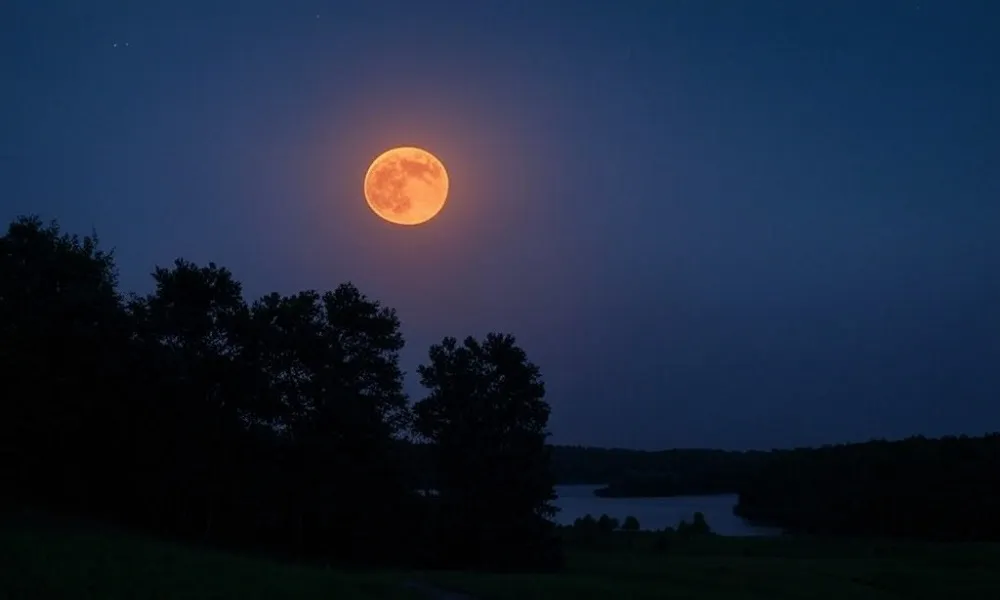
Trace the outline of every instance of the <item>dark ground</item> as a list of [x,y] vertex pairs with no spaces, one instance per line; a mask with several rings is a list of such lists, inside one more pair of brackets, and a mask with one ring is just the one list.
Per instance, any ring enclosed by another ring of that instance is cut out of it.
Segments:
[[484,600],[635,599],[889,599],[989,599],[1000,597],[1000,544],[937,544],[796,538],[708,538],[678,541],[670,551],[656,551],[654,533],[615,534],[612,548],[583,548],[570,542],[568,570],[552,575],[382,571],[354,572],[282,564],[258,558],[237,556],[146,538],[99,526],[18,518],[7,520],[0,537],[0,599],[56,598],[217,600],[271,598]]

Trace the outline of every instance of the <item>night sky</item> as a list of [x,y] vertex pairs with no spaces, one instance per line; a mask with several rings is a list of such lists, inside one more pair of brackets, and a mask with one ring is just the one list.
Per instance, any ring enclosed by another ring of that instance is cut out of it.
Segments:
[[[992,0],[826,1],[399,1],[3,0],[0,4],[0,218],[33,213],[83,235],[95,228],[106,246],[116,248],[123,289],[148,292],[151,269],[180,257],[229,266],[251,300],[266,292],[329,289],[346,280],[398,311],[408,343],[402,361],[413,397],[422,395],[413,371],[442,336],[512,332],[542,370],[552,403],[552,442],[644,448],[689,447],[760,448],[1000,430],[1000,3]],[[451,179],[449,203],[425,226],[406,228],[380,221],[365,205],[361,183],[371,159],[398,144],[425,147],[444,161]]]

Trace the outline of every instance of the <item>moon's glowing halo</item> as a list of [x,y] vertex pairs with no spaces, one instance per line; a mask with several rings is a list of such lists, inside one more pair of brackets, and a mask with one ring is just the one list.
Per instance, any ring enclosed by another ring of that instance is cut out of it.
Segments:
[[449,179],[446,169],[439,159],[425,149],[409,146],[392,148],[376,157],[367,171],[364,181],[364,195],[369,206],[374,213],[385,220],[399,225],[417,225],[428,221],[438,214],[446,202],[449,188]]

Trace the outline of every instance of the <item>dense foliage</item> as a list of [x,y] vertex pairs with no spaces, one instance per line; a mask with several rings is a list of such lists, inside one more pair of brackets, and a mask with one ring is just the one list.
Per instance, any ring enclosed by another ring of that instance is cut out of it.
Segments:
[[[545,443],[548,410],[538,370],[509,336],[491,335],[481,344],[470,338],[460,351],[450,339],[433,348],[421,373],[430,393],[414,413],[404,393],[398,355],[404,343],[397,314],[345,283],[332,291],[271,294],[247,303],[239,282],[224,268],[181,261],[154,271],[155,290],[145,297],[125,296],[118,290],[113,257],[100,249],[96,238],[62,235],[57,227],[28,217],[14,222],[0,241],[0,371],[4,383],[1,469],[10,485],[3,501],[108,519],[175,537],[305,558],[356,562],[517,568],[558,566],[560,557],[545,526],[553,493]],[[430,470],[447,475],[439,496],[422,496],[403,438],[422,434],[432,450]],[[476,533],[491,544],[491,553],[453,552],[455,527]],[[474,477],[468,460],[490,460],[489,476]],[[500,489],[509,490],[502,505],[479,501]]]
[[741,490],[736,513],[753,520],[783,527],[794,532],[904,537],[944,540],[1000,540],[1000,433],[982,437],[949,437],[938,439],[915,437],[900,441],[882,441],[772,452],[754,477]]
[[[455,338],[447,338],[430,349],[430,363],[418,368],[422,383],[431,393],[414,406],[416,432],[431,441],[440,499],[441,546],[452,552],[451,563],[467,560],[514,567],[529,555],[528,564],[556,566],[560,559],[551,518],[556,512],[550,503],[555,497],[545,441],[549,409],[543,399],[545,392],[538,368],[532,364],[510,335],[489,334],[482,343],[469,337],[460,346]],[[517,540],[534,540],[530,546],[522,546],[518,557],[497,551],[515,546]]]

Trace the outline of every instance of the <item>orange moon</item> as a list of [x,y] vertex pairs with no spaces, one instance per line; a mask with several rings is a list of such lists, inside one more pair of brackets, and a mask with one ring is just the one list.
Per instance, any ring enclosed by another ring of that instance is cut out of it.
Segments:
[[401,225],[417,225],[428,221],[438,214],[445,204],[449,188],[449,178],[441,161],[428,151],[414,147],[398,147],[389,150],[378,156],[369,167],[364,180],[364,195],[371,210],[384,220]]

